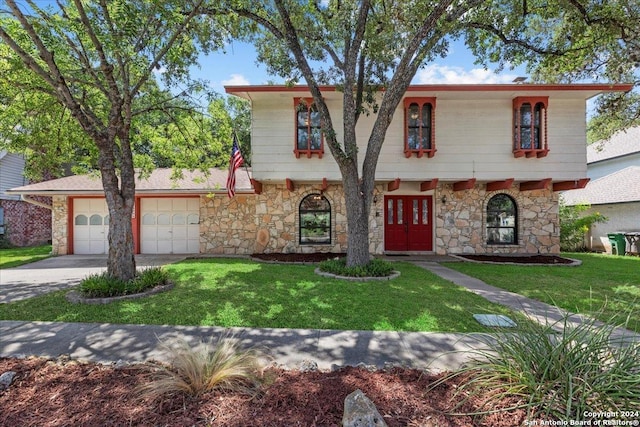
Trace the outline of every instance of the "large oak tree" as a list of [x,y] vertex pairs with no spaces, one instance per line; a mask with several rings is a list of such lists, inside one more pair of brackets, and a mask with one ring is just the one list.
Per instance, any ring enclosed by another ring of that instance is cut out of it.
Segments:
[[[369,261],[369,218],[375,183],[375,172],[382,145],[395,111],[417,71],[423,64],[447,53],[449,38],[458,34],[464,27],[464,15],[484,2],[482,0],[404,1],[372,0],[304,1],[274,0],[261,2],[245,1],[220,2],[217,6],[209,6],[208,13],[215,15],[231,11],[244,19],[249,33],[259,52],[259,59],[265,63],[271,72],[296,82],[301,77],[308,86],[320,115],[325,141],[340,170],[345,197],[348,235],[347,265],[366,265]],[[330,112],[323,98],[323,84],[334,84],[342,88],[342,132],[337,132]],[[375,120],[363,152],[358,151],[356,128],[359,116],[375,111]]]
[[159,111],[176,99],[168,90],[160,90],[156,78],[162,76],[165,87],[188,80],[189,70],[201,52],[220,45],[223,39],[216,25],[205,24],[200,8],[205,0],[168,0],[158,1],[136,0],[60,0],[50,7],[42,8],[33,0],[22,1],[6,0],[0,19],[0,37],[2,52],[13,54],[1,59],[19,75],[25,76],[23,90],[37,92],[43,101],[54,102],[56,110],[73,118],[90,143],[86,148],[95,151],[110,217],[109,232],[108,274],[127,281],[136,275],[131,220],[135,191],[135,175],[132,148],[135,118]]

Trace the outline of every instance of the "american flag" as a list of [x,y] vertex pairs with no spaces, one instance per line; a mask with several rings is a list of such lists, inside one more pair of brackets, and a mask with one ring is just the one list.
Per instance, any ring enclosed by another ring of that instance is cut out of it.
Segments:
[[231,198],[235,195],[235,183],[236,179],[235,175],[236,169],[240,167],[243,164],[244,160],[240,151],[236,135],[234,133],[233,138],[233,143],[230,160],[228,177],[226,184],[227,189],[228,197]]

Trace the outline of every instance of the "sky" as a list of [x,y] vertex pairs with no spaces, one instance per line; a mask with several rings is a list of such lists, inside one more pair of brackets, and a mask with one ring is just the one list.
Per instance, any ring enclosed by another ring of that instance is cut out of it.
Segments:
[[[269,81],[280,83],[283,79],[268,74],[264,65],[255,63],[257,56],[254,48],[249,44],[238,42],[233,42],[226,47],[226,51],[214,53],[202,58],[200,68],[193,68],[193,77],[209,81],[212,89],[223,94],[225,85],[256,85],[265,84]],[[417,73],[413,81],[414,84],[459,84],[482,83],[509,83],[519,76],[527,76],[522,68],[514,70],[504,70],[500,74],[496,74],[493,69],[484,70],[482,66],[474,64],[474,58],[462,41],[452,43],[448,56],[427,65]]]

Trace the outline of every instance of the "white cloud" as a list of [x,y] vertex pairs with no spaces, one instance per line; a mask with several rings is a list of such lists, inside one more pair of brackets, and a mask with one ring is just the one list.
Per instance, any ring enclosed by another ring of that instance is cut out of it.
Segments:
[[223,80],[222,83],[225,86],[233,86],[248,85],[250,84],[249,80],[242,75],[240,74],[231,74],[230,78],[226,80]]
[[414,84],[477,84],[481,83],[488,84],[510,83],[518,76],[514,74],[497,74],[493,71],[480,68],[475,68],[467,71],[463,68],[436,64],[431,64],[418,71],[413,81]]

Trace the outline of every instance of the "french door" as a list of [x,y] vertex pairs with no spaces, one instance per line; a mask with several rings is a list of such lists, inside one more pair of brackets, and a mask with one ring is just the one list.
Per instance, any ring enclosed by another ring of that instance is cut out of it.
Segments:
[[392,196],[385,196],[385,250],[392,251],[433,251],[432,238],[432,225],[431,221],[432,203],[432,196],[396,195]]

